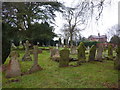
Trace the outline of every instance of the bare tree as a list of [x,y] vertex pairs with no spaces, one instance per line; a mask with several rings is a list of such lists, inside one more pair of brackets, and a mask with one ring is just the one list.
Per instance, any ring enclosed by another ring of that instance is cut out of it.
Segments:
[[114,25],[108,29],[107,33],[108,37],[111,37],[115,35],[120,37],[120,26],[116,24],[117,25]]
[[66,7],[64,8],[63,17],[65,20],[64,27],[63,31],[66,33],[67,32],[69,34],[70,38],[70,45],[73,46],[73,39],[74,35],[77,35],[75,34],[81,31],[86,29],[84,28],[86,28],[88,23],[93,17],[98,21],[102,13],[104,5],[105,5],[105,0],[83,0],[85,1],[81,0],[80,1],[75,7]]
[[120,26],[116,24],[116,25],[113,26],[108,29],[107,35],[109,38],[111,43],[118,44],[120,43]]

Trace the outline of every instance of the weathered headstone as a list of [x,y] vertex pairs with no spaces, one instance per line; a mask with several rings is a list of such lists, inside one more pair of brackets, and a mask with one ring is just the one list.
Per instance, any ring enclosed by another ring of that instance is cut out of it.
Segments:
[[19,46],[19,48],[23,48],[22,41],[18,42],[20,43]]
[[105,59],[107,56],[107,52],[106,54],[107,48],[106,46],[103,46],[103,58]]
[[109,59],[113,59],[113,51],[112,47],[113,49],[112,45],[109,45],[108,48],[108,57]]
[[78,62],[85,61],[86,57],[85,56],[85,51],[86,49],[83,42],[82,41],[78,47]]
[[65,67],[69,66],[69,57],[70,51],[69,50],[65,48],[66,49],[61,50],[60,52],[60,56],[59,67]]
[[30,55],[29,46],[29,41],[27,40],[25,44],[25,54],[22,59],[22,61],[32,61],[32,59]]
[[88,61],[94,61],[95,59],[96,50],[96,46],[94,45],[93,45],[90,50],[89,53]]
[[38,45],[34,46],[34,53],[33,51],[34,57],[34,63],[30,70],[29,69],[29,73],[31,73],[42,70],[42,69],[38,63],[38,46],[36,46]]
[[20,66],[18,59],[19,55],[17,52],[13,51],[12,51],[9,56],[10,58],[9,64],[8,64],[6,72],[6,76],[7,78],[19,76],[21,75],[21,71]]
[[56,45],[56,49],[59,49],[59,45],[57,43]]
[[37,46],[38,45],[41,43],[37,42]]
[[120,70],[120,46],[118,46],[116,50],[117,56],[116,54],[116,58],[114,64],[115,69]]
[[59,56],[59,50],[54,48],[51,48],[50,51],[50,57],[57,56]]
[[77,51],[75,46],[72,46],[71,49],[71,54],[77,54]]
[[17,49],[17,48],[13,42],[11,45],[11,48],[16,49]]
[[87,49],[88,50],[91,48],[88,46]]
[[102,45],[99,45],[97,49],[97,51],[96,60],[100,60],[101,62],[102,59],[103,47]]
[[50,56],[53,61],[55,61],[59,62],[60,58],[59,50],[54,48],[53,48],[51,49],[50,50]]
[[42,53],[42,49],[39,49],[38,52],[38,54],[41,54]]

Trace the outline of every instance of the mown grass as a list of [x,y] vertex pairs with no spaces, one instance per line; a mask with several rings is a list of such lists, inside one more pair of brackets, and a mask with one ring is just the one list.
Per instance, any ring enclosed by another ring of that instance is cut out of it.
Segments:
[[[49,51],[43,51],[43,53],[41,54],[39,54],[39,64],[43,69],[44,70],[40,71],[27,75],[17,77],[11,79],[18,79],[21,81],[17,82],[13,82],[7,83],[9,79],[5,78],[5,73],[3,73],[3,88],[107,88],[109,83],[109,85],[110,87],[117,85],[118,81],[118,73],[115,69],[114,71],[114,63],[115,62],[106,60],[103,62],[94,62],[84,63],[80,66],[76,67],[71,67],[59,68],[59,63],[53,61],[49,58],[50,54]],[[24,61],[24,62],[20,60],[21,68],[22,72],[25,72],[29,70],[33,63],[33,61]],[[24,51],[18,51],[20,54],[20,59],[21,59],[24,53]],[[71,62],[70,64],[75,64],[75,62]],[[8,63],[9,59],[7,59],[6,64]],[[76,55],[73,55],[73,57],[76,57]],[[32,54],[31,56],[33,57]]]

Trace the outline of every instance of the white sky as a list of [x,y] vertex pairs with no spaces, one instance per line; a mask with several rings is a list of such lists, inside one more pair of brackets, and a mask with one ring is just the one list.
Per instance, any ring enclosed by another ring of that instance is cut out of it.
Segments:
[[[118,1],[120,1],[120,0],[110,0],[112,1],[111,5],[104,7],[103,12],[101,18],[100,20],[99,18],[98,24],[94,21],[95,22],[91,22],[91,26],[90,24],[89,27],[85,30],[81,32],[81,35],[87,38],[89,37],[87,36],[94,35],[98,35],[99,32],[101,35],[105,35],[107,33],[107,29],[116,24],[118,24]],[[64,21],[62,17],[62,14],[58,13],[57,12],[57,17],[55,18],[56,22],[56,25],[59,27],[55,27],[55,33],[58,34],[62,34],[61,30],[60,30],[62,27]],[[57,1],[64,2],[65,6],[69,6],[69,7],[76,4],[78,0],[59,0]]]

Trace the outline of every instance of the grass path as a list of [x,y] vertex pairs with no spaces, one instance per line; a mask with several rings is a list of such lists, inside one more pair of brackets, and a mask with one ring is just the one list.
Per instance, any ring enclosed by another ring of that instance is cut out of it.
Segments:
[[[41,54],[39,54],[39,65],[44,69],[41,71],[39,71],[35,73],[27,75],[17,77],[15,77],[21,81],[17,82],[5,83],[9,80],[7,78],[6,80],[4,73],[3,74],[3,88],[103,88],[112,87],[116,87],[118,78],[118,72],[112,68],[114,67],[113,61],[106,61],[102,63],[103,62],[95,62],[82,64],[81,66],[77,67],[71,67],[59,68],[58,65],[59,67],[58,63],[51,60],[49,58],[50,55],[48,51],[45,51]],[[21,66],[22,72],[24,72],[26,71],[32,66],[33,62],[34,61],[28,61],[22,62],[21,60]],[[23,51],[18,51],[20,52],[20,56],[22,57],[24,53]],[[9,61],[5,62],[8,63],[8,62]]]

